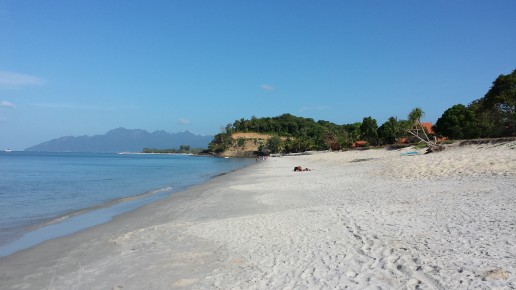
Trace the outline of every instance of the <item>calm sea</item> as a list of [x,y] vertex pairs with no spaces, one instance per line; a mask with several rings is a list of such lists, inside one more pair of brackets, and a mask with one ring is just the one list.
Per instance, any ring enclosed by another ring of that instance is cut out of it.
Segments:
[[167,196],[184,188],[204,182],[213,177],[248,165],[255,161],[247,159],[228,159],[182,155],[125,154],[71,153],[9,152],[0,152],[0,256],[8,255],[16,251],[33,246],[46,240],[65,235],[108,221],[114,216]]

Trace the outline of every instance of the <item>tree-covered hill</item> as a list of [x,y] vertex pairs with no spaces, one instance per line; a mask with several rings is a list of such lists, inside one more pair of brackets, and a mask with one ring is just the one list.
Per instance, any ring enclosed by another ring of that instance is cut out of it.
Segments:
[[[255,133],[266,134],[271,137],[252,141],[259,144],[257,154],[301,152],[311,150],[338,150],[351,147],[357,141],[362,140],[373,146],[391,144],[404,140],[422,140],[413,132],[419,132],[426,137],[434,138],[430,133],[451,139],[465,139],[491,137],[501,137],[516,136],[516,70],[507,75],[501,75],[494,81],[492,86],[483,98],[476,100],[467,106],[460,104],[454,106],[445,111],[433,128],[434,132],[423,127],[421,122],[424,112],[419,108],[414,109],[408,116],[407,120],[400,120],[393,116],[379,127],[375,119],[370,116],[363,118],[362,122],[340,125],[327,121],[300,117],[289,114],[285,114],[275,117],[241,119],[227,125],[224,131],[214,136],[208,150],[215,153],[220,154],[228,149],[243,148],[250,140],[240,137],[234,133]],[[415,112],[419,117],[417,123],[412,116]],[[414,128],[419,124],[420,128]]]
[[238,143],[242,144],[246,141],[233,138],[235,133],[245,132],[253,132],[263,134],[267,134],[271,136],[267,141],[260,144],[258,151],[263,154],[282,152],[284,153],[297,152],[301,152],[311,150],[338,150],[351,147],[353,143],[359,140],[366,140],[370,145],[391,144],[395,142],[397,138],[406,136],[398,125],[397,119],[391,117],[390,122],[395,121],[392,130],[387,129],[389,123],[379,129],[375,120],[370,117],[364,118],[363,122],[359,123],[340,125],[324,120],[315,121],[314,119],[300,117],[289,114],[285,114],[275,117],[271,117],[244,119],[237,120],[233,123],[227,125],[224,132],[216,135],[209,146],[209,150],[216,153],[221,153],[232,147],[238,147]]
[[452,139],[492,138],[495,137],[511,137],[516,136],[516,70],[513,70],[511,74],[501,75],[494,81],[492,86],[484,97],[476,100],[467,106],[460,104],[455,105],[445,111],[441,117],[437,121],[434,129],[437,133]]

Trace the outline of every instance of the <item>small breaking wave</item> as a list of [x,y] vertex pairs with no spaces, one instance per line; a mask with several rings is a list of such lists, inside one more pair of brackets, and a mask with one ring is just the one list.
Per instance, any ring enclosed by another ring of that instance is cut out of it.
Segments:
[[58,217],[54,218],[49,221],[34,226],[31,230],[59,223],[71,218],[97,210],[111,207],[118,204],[126,202],[134,201],[148,197],[154,195],[158,193],[167,192],[171,192],[173,189],[173,187],[165,187],[165,188],[154,190],[148,191],[137,195],[115,199],[104,203],[92,206],[77,210],[72,211]]

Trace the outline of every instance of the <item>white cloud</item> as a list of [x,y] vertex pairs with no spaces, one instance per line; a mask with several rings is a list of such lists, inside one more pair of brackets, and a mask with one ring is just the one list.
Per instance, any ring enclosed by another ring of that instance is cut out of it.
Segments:
[[272,86],[267,84],[263,84],[259,87],[263,90],[268,91],[273,91],[275,88]]
[[190,121],[187,119],[182,118],[178,120],[178,123],[181,125],[186,125],[190,124]]
[[15,108],[16,106],[12,103],[8,101],[1,101],[0,103],[0,107],[5,108]]
[[4,122],[8,120],[8,114],[7,109],[13,109],[17,107],[12,103],[8,101],[0,101],[0,122]]
[[0,88],[15,88],[25,86],[43,85],[47,81],[39,77],[7,71],[0,71]]

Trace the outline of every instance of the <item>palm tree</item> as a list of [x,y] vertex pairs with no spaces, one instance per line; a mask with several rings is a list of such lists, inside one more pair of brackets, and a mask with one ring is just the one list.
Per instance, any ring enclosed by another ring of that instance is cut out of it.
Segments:
[[[428,147],[427,153],[436,152],[444,150],[444,146],[437,144],[437,141],[434,136],[434,141],[431,141],[426,133],[426,131],[422,124],[421,120],[425,114],[420,107],[416,107],[409,113],[408,118],[409,123],[411,127],[406,129],[406,131],[420,140],[420,141],[425,143]],[[420,136],[419,131],[422,131],[424,138]]]

